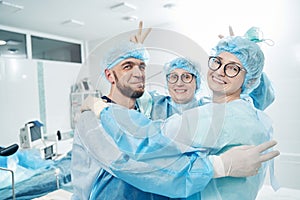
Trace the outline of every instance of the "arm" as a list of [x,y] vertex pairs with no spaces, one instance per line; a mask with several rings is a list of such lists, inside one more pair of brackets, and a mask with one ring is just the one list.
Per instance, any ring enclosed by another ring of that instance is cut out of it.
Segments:
[[[92,112],[87,111],[83,113],[77,128],[77,134],[81,143],[81,148],[97,161],[99,165],[110,173],[138,188],[144,191],[172,197],[185,197],[204,189],[213,176],[213,173],[210,161],[202,152],[196,152],[188,154],[182,154],[179,156],[167,156],[162,155],[155,158],[151,158],[147,159],[147,162],[138,161],[130,158],[127,154],[119,150],[117,146],[114,142],[105,132]],[[186,185],[186,187],[178,187],[178,185]],[[174,192],[173,188],[179,188]]]
[[[133,110],[129,110],[123,107],[117,105],[113,105],[101,112],[101,124],[106,131],[113,139],[121,150],[132,156],[135,159],[147,159],[153,151],[164,150],[163,154],[176,155],[191,151],[207,149],[212,149],[216,152],[229,145],[234,146],[244,144],[257,145],[258,143],[252,140],[254,134],[259,134],[263,131],[256,129],[255,123],[250,124],[251,120],[256,118],[255,112],[244,113],[249,109],[241,99],[239,102],[229,103],[225,106],[222,104],[210,104],[185,111],[182,115],[175,114],[166,120],[159,120],[151,121],[142,114]],[[166,148],[166,144],[175,143],[173,144],[179,148],[169,149],[169,152],[165,152]],[[239,137],[242,129],[244,133],[243,137]],[[236,106],[241,109],[235,109]],[[254,110],[250,108],[250,111]]]
[[[211,124],[211,130],[207,129],[207,132],[212,132],[208,136],[214,132],[220,133],[212,143],[214,146],[220,148],[215,152],[219,153],[235,145],[248,144],[254,144],[256,145],[269,139],[270,139],[271,124],[269,122],[268,118],[258,118],[259,114],[246,102],[241,100],[228,104],[222,111],[222,105],[214,105],[215,110],[213,118],[215,123]],[[138,148],[132,153],[135,158],[141,159],[140,154],[148,154],[147,150],[152,143],[148,141],[160,135],[163,135],[163,131],[157,131],[155,126],[151,127],[151,121],[145,118],[136,116],[134,111],[129,111],[122,113],[121,109],[117,109],[112,113],[117,113],[116,120],[120,119],[119,124],[113,124],[114,130],[110,131],[117,133],[116,135],[112,134],[118,145],[122,147],[122,149],[128,152],[134,149],[133,146],[138,144]],[[238,192],[240,197],[244,199],[254,199],[265,177],[266,165],[263,166],[257,176],[235,179],[231,178],[218,180],[219,179],[214,180],[218,185],[222,185],[223,189],[218,192],[218,187],[214,188],[210,183],[207,187],[213,187],[203,192],[204,197],[208,197],[217,193],[219,193],[225,199],[236,199],[236,195],[230,192],[229,188],[235,188],[242,192],[247,187],[250,193]],[[171,125],[173,131],[179,134],[187,134],[188,131],[197,131],[201,130],[197,125],[197,116],[203,116],[196,112],[194,115],[191,110],[182,116],[181,120]],[[121,170],[116,175],[119,177],[129,179],[131,175]],[[130,137],[132,140],[131,149],[127,149],[125,144],[130,141]],[[208,140],[195,137],[198,144]],[[106,121],[111,123],[113,119],[105,120],[105,115],[103,119],[101,114],[101,119],[103,124]],[[124,126],[128,132],[121,132],[117,129]],[[133,121],[133,125],[125,119],[136,119]],[[179,124],[183,127],[188,127],[190,128],[182,129],[176,125]],[[166,130],[169,125],[167,123],[163,126]],[[139,139],[144,142],[139,143]],[[225,183],[230,183],[230,187]],[[171,118],[175,120],[179,118]],[[243,135],[241,138],[241,130]]]
[[[189,126],[193,130],[201,128],[201,126],[196,127],[191,124],[189,120],[183,121],[185,120],[180,121],[180,115],[175,115],[170,118],[168,123],[164,124],[160,121],[152,122],[141,114],[132,110],[129,110],[119,106],[114,105],[106,109],[101,112],[101,122],[108,133],[117,144],[121,151],[124,151],[134,159],[142,160],[150,157],[154,158],[160,154],[155,154],[155,151],[159,151],[163,150],[164,145],[156,145],[154,149],[153,148],[157,141],[167,141],[172,142],[174,145],[178,145],[176,151],[163,152],[164,154],[173,155],[173,156],[179,153],[188,152],[196,150],[176,141],[183,135],[188,133]],[[236,177],[252,176],[257,173],[257,169],[261,166],[261,163],[271,159],[279,155],[279,151],[272,151],[266,154],[261,155],[262,152],[276,145],[276,141],[271,141],[255,147],[251,146],[236,147],[220,155],[223,162],[225,171],[227,176],[230,175]],[[168,128],[177,134],[172,138],[166,139],[164,133]],[[215,144],[220,148],[223,144],[219,142]],[[162,127],[164,130],[157,130],[158,127]],[[183,122],[188,124],[184,126],[181,126]],[[122,130],[126,126],[126,131]],[[192,117],[194,116],[186,115],[188,116]],[[218,138],[216,134],[215,138]]]
[[[148,157],[144,162],[132,159],[127,153],[122,152],[112,139],[105,132],[92,112],[85,112],[78,126],[78,134],[82,143],[82,148],[97,161],[99,165],[112,174],[117,176],[127,182],[142,190],[169,196],[177,195],[177,197],[183,197],[201,191],[212,178],[212,170],[211,165],[205,154],[198,151],[172,156],[160,155],[158,152],[155,158],[155,151],[152,151],[152,157]],[[240,149],[233,151],[228,151],[222,155],[222,159],[227,158],[228,163],[235,163],[231,170],[241,176],[245,176],[245,172],[253,175],[253,166],[259,167],[261,162],[259,154],[262,150],[252,149]],[[175,193],[171,189],[181,184],[187,185],[181,188]],[[165,180],[159,183],[157,180],[163,176]],[[275,144],[268,144],[266,148]],[[239,158],[232,161],[232,157]],[[167,146],[171,146],[172,143],[168,143]],[[164,148],[159,150],[163,152]],[[247,164],[243,167],[241,164]],[[174,147],[169,147],[172,148],[179,150]],[[269,157],[265,159],[271,159]]]

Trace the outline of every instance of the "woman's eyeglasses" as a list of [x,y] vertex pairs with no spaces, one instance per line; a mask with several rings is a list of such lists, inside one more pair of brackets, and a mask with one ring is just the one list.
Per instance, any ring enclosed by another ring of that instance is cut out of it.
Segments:
[[[233,63],[228,63],[224,65],[224,72],[226,76],[232,78],[238,75],[240,71],[246,71],[246,70],[238,65],[239,64]],[[220,59],[221,58],[214,56],[210,56],[208,62],[208,67],[213,71],[217,71],[223,64]]]
[[175,73],[171,73],[166,76],[167,77],[167,81],[172,84],[176,83],[178,81],[179,77],[180,76],[180,77],[182,81],[182,82],[187,83],[191,83],[193,79],[194,75],[190,73],[182,73],[184,74],[179,75]]

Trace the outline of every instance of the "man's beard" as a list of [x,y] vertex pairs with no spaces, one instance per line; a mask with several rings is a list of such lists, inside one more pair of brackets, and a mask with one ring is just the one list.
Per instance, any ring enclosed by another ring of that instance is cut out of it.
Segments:
[[135,91],[128,87],[126,87],[122,86],[117,83],[117,86],[122,94],[125,96],[132,98],[136,98],[134,99],[141,97],[143,95],[144,91],[145,90],[139,91]]
[[115,77],[116,82],[116,86],[123,95],[128,97],[131,98],[136,98],[134,99],[141,97],[143,95],[144,91],[144,89],[139,91],[136,91],[129,87],[124,86],[120,84],[118,78],[115,73],[116,72],[113,72]]

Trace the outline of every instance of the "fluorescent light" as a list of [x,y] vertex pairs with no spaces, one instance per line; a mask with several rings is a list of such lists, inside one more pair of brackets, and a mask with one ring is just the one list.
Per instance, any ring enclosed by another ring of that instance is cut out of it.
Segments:
[[66,26],[73,27],[84,26],[84,22],[78,20],[70,19],[68,20],[67,20],[61,23]]
[[19,45],[23,42],[16,40],[6,40],[6,44],[9,45]]
[[6,41],[2,40],[0,40],[0,45],[6,45]]
[[122,2],[122,3],[117,4],[111,7],[110,7],[112,11],[123,13],[126,13],[136,10],[136,6],[130,4],[126,2]]
[[139,18],[136,16],[126,16],[122,18],[124,19],[124,20],[132,22],[137,20]]
[[172,9],[177,5],[173,3],[166,3],[168,4],[164,4],[163,7],[167,9]]
[[4,8],[0,10],[2,11],[15,12],[16,12],[20,10],[24,9],[24,6],[17,5],[12,3],[1,0],[0,1],[0,8]]

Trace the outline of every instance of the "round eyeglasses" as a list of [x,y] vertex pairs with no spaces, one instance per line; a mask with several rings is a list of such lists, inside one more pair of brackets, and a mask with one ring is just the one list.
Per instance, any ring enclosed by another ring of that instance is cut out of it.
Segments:
[[[238,75],[240,71],[245,71],[246,73],[246,70],[238,65],[237,63],[228,63],[224,65],[224,72],[226,76],[232,78]],[[213,71],[217,71],[223,64],[220,59],[221,58],[214,56],[210,56],[208,62],[208,67]]]
[[182,81],[182,82],[187,83],[191,83],[193,79],[194,75],[190,73],[182,73],[184,74],[179,75],[175,73],[171,73],[166,76],[167,77],[167,81],[172,84],[176,83],[178,81],[179,77],[180,76],[180,77]]

